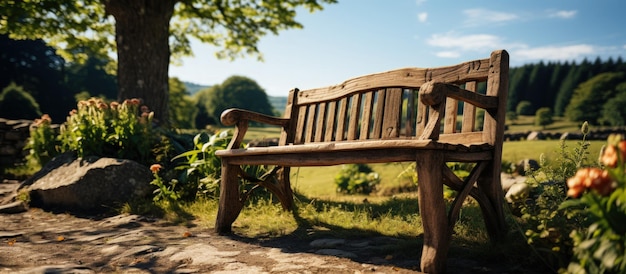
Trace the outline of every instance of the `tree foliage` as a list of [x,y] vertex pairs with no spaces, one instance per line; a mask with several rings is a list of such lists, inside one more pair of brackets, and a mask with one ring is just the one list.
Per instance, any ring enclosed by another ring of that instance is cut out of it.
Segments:
[[252,79],[242,76],[231,76],[221,84],[213,86],[206,104],[206,108],[209,115],[214,121],[220,121],[221,112],[229,108],[241,108],[269,115],[273,115],[273,109],[269,102],[267,95],[263,89]]
[[0,94],[0,117],[11,119],[34,119],[40,117],[42,114],[36,101],[32,96],[21,87],[16,85],[15,83],[12,83],[5,87]]
[[176,128],[190,129],[195,127],[195,117],[197,113],[197,110],[194,106],[192,98],[187,94],[187,90],[183,82],[182,82],[177,78],[169,78],[169,90],[170,94],[169,101],[169,109],[171,125]]
[[533,113],[533,106],[531,102],[529,101],[523,101],[519,102],[516,108],[516,113],[519,115],[532,115]]
[[542,107],[547,107],[552,109],[555,116],[563,116],[566,107],[569,103],[578,85],[601,73],[612,72],[626,71],[626,64],[620,57],[616,59],[609,58],[606,62],[597,57],[593,63],[586,59],[579,63],[573,62],[557,62],[530,64],[510,69],[509,94],[507,104],[507,111],[515,111],[518,104],[522,101],[529,101],[536,110]]
[[538,109],[535,114],[535,124],[541,126],[545,129],[546,126],[549,125],[553,123],[553,117],[551,109],[546,107],[541,107],[543,108]]
[[115,0],[88,0],[82,1],[60,0],[43,0],[39,1],[0,1],[0,34],[8,34],[13,39],[43,39],[59,48],[62,56],[68,60],[83,61],[87,59],[82,49],[89,48],[104,59],[112,51],[117,51],[118,99],[143,98],[147,105],[154,109],[163,122],[167,122],[168,106],[168,69],[171,57],[191,55],[191,38],[214,45],[220,49],[216,55],[221,58],[234,58],[249,54],[260,56],[257,45],[261,37],[269,33],[276,34],[282,30],[303,27],[295,20],[297,8],[302,7],[311,11],[322,10],[322,3],[335,3],[337,0],[291,0],[275,1],[235,0],[231,1],[177,0],[143,1]]
[[595,124],[599,122],[603,105],[617,95],[617,86],[622,83],[626,83],[626,73],[622,72],[615,72],[611,73],[603,73],[598,75],[579,85],[572,96],[570,103],[566,106],[565,115],[569,120],[581,122],[588,121]]
[[617,91],[617,95],[605,103],[602,108],[602,114],[600,120],[600,124],[607,124],[611,126],[626,126],[626,82],[620,84],[616,87]]

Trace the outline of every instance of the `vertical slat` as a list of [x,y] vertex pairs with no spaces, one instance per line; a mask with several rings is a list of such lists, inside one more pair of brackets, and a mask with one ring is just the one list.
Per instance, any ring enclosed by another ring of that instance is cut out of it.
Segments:
[[361,102],[361,94],[357,93],[351,97],[350,114],[347,136],[347,140],[353,140],[357,139],[359,131],[359,121]]
[[335,141],[342,141],[344,140],[345,132],[344,133],[347,114],[347,103],[348,99],[346,98],[342,98],[339,102],[339,107],[337,117],[337,124],[336,135]]
[[323,102],[318,105],[318,113],[315,137],[313,141],[316,142],[321,142],[325,136],[324,133],[325,129],[326,111],[326,104],[327,103]]
[[403,89],[397,88],[389,88],[386,93],[385,100],[384,115],[382,131],[382,138],[390,138],[399,137],[401,121],[402,90]]
[[421,136],[425,129],[428,118],[428,108],[418,97],[417,103],[417,107],[416,126],[416,135],[414,136]]
[[305,127],[306,118],[307,114],[307,106],[299,106],[296,129],[295,130],[296,134],[295,137],[294,144],[302,144],[303,142]]
[[297,102],[297,95],[299,91],[298,89],[294,89],[289,92],[287,103],[285,109],[284,118],[291,120],[287,128],[283,128],[281,134],[279,141],[279,145],[284,145],[295,142],[294,141],[295,136],[294,136],[296,124],[297,119],[289,119],[293,117],[297,117],[298,113],[298,107],[296,106]]
[[327,114],[328,112],[327,118],[324,141],[332,141],[335,131],[334,125],[335,127],[336,111],[336,107],[337,103],[336,101],[332,101],[327,103],[328,109]]
[[384,89],[378,91],[378,94],[376,102],[376,106],[374,124],[374,128],[371,139],[377,139],[381,138],[384,116],[384,106],[385,104],[386,90]]
[[415,91],[411,89],[409,89],[404,91],[405,94],[407,94],[406,118],[405,125],[405,135],[406,137],[410,137],[414,136],[413,128],[415,124]]
[[361,124],[362,122],[361,130],[359,138],[362,140],[368,139],[369,138],[370,126],[372,118],[373,99],[374,95],[374,91],[370,91],[365,94],[365,98],[363,106],[363,114]]
[[[461,132],[471,132],[474,130],[475,126],[476,107],[472,104],[466,103],[464,103],[463,114],[463,120]],[[467,82],[465,86],[465,89],[471,91],[476,92],[476,81],[471,81],[473,82]]]
[[444,122],[444,133],[452,133],[456,132],[456,124],[458,105],[458,100],[451,98],[447,98],[446,101],[446,106]]
[[312,104],[308,106],[308,107],[306,123],[306,136],[304,142],[305,143],[311,142],[313,140],[315,132],[316,120],[316,113],[317,113],[315,104]]

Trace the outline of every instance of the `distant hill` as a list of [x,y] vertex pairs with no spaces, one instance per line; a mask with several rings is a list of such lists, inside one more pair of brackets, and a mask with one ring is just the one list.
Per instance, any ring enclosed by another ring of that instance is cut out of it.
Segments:
[[[282,113],[284,111],[286,104],[287,100],[287,96],[269,96],[268,94],[268,99],[273,108],[278,111]],[[193,96],[195,94],[201,90],[212,87],[210,86],[197,84],[189,82],[183,81],[184,84],[189,94]]]
[[275,97],[277,96],[269,96],[268,94],[268,99],[273,108],[281,113],[283,113],[285,109],[287,101],[287,97],[285,96]]
[[189,94],[192,95],[196,94],[199,91],[203,89],[211,87],[211,86],[202,85],[184,81],[183,82]]

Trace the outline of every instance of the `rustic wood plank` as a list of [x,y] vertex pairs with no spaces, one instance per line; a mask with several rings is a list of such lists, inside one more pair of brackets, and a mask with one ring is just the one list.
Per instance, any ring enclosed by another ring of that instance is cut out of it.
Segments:
[[446,102],[446,106],[444,118],[444,129],[443,133],[452,133],[456,132],[457,111],[458,109],[458,100],[451,98],[447,98]]
[[313,141],[316,142],[320,142],[324,140],[325,136],[325,132],[326,113],[326,102],[323,102],[318,105],[318,114],[316,128],[316,133]]
[[315,130],[317,114],[316,106],[317,105],[313,104],[308,106],[306,122],[305,121],[306,132],[305,136],[304,143],[307,143],[313,141],[316,129]]
[[297,119],[290,119],[298,116],[298,107],[296,107],[297,94],[299,91],[298,89],[294,89],[289,92],[288,96],[284,114],[284,118],[289,120],[289,123],[282,129],[279,141],[279,145],[293,144],[295,138],[296,126]]
[[359,122],[361,106],[361,93],[357,93],[350,97],[350,116],[348,125],[347,140],[353,140],[357,139],[359,131],[360,131],[359,126]]
[[[476,108],[473,104],[467,103],[463,103],[463,120],[462,125],[461,132],[470,132],[474,131],[475,127],[476,113]],[[465,89],[469,91],[476,92],[477,85],[476,81],[466,82]]]
[[348,101],[347,98],[343,98],[337,103],[339,103],[339,107],[337,115],[337,125],[336,132],[335,136],[336,136],[335,140],[338,141],[343,141],[345,138],[345,129],[348,109],[347,108]]
[[332,141],[336,131],[335,125],[336,123],[336,109],[337,103],[336,101],[332,101],[327,103],[328,105],[328,115],[326,125],[324,141]]
[[304,143],[305,133],[306,128],[305,130],[306,122],[305,124],[307,113],[307,106],[300,106],[298,112],[297,122],[295,130],[295,135],[294,144],[300,144]]
[[382,128],[382,138],[394,138],[399,137],[400,133],[401,119],[402,95],[402,89],[398,88],[391,88],[386,91],[383,123]]
[[374,92],[367,92],[365,95],[365,99],[363,105],[363,109],[362,122],[361,131],[359,137],[359,139],[364,140],[369,138],[370,136],[370,126],[373,118],[372,116]]
[[385,105],[386,91],[385,89],[382,89],[377,92],[376,106],[375,111],[374,127],[371,139],[377,139],[381,138],[384,118],[384,109]]
[[485,81],[489,70],[489,59],[483,59],[462,63],[457,65],[437,68],[406,68],[362,76],[348,80],[338,85],[308,90],[304,90],[299,94],[298,103],[305,104],[327,100],[333,100],[344,97],[350,94],[358,91],[375,90],[391,87],[406,88],[419,88],[423,83],[433,80],[457,84],[461,84],[468,81]]

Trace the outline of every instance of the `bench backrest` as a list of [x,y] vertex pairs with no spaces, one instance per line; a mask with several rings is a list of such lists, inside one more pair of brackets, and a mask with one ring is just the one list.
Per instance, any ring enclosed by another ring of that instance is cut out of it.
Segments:
[[291,124],[281,134],[280,145],[381,139],[424,139],[422,134],[428,122],[428,118],[435,110],[424,104],[419,98],[419,88],[428,81],[433,81],[453,84],[467,90],[498,98],[498,108],[487,111],[481,110],[471,104],[449,98],[445,101],[445,111],[438,136],[438,142],[469,144],[485,143],[493,145],[502,143],[508,82],[508,52],[501,50],[492,52],[490,58],[465,62],[458,65],[434,68],[406,68],[354,78],[335,86],[301,91],[296,89],[290,91],[284,117],[291,118]]

